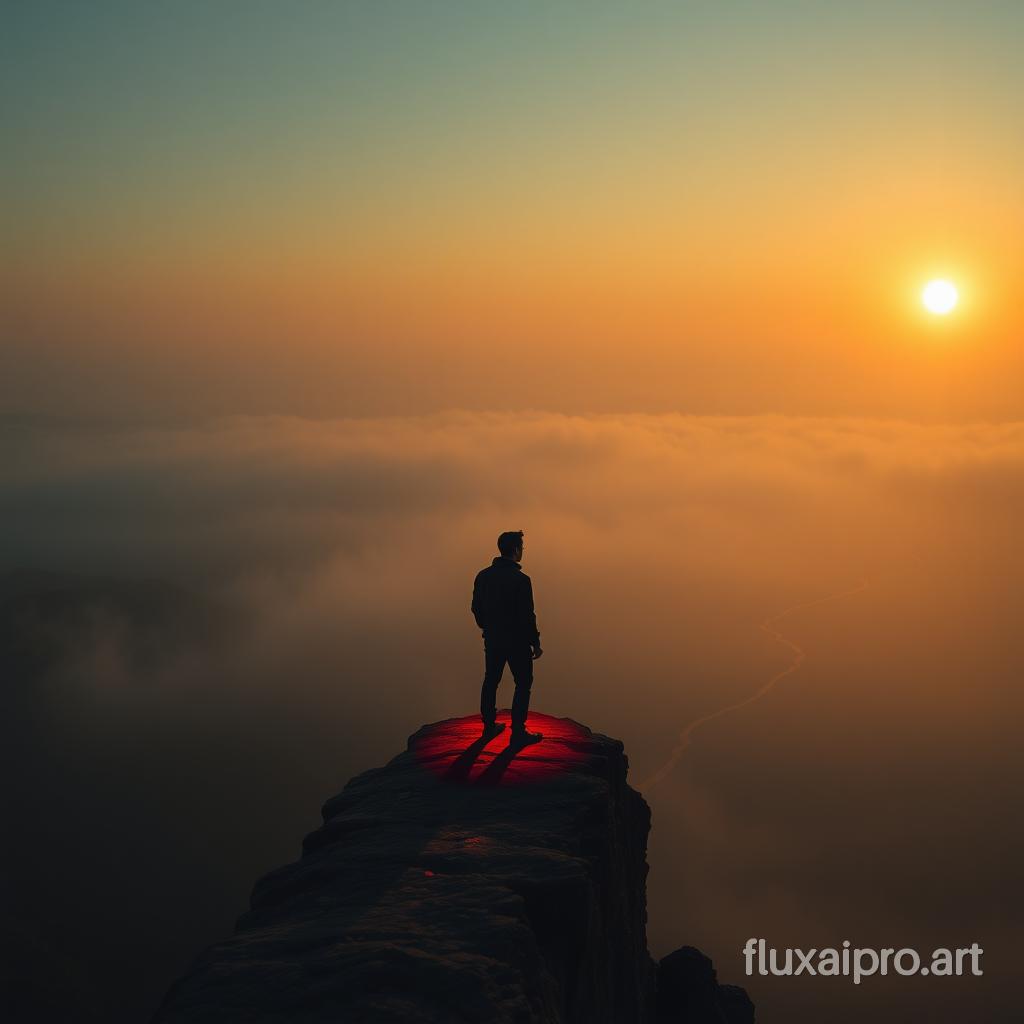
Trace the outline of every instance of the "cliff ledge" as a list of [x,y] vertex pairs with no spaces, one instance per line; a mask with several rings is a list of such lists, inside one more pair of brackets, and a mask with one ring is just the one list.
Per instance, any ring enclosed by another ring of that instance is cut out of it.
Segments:
[[752,1024],[753,1008],[742,989],[718,985],[709,960],[687,946],[655,965],[646,949],[646,844],[651,815],[643,797],[629,786],[623,744],[571,721],[531,713],[530,727],[544,732],[544,742],[515,752],[507,748],[509,729],[484,745],[476,716],[423,726],[389,764],[355,777],[323,807],[323,825],[304,839],[302,858],[261,878],[233,937],[205,951],[168,993],[154,1019],[155,1024],[365,1022],[377,1024],[513,1024],[651,1024],[678,1020],[694,1024]]

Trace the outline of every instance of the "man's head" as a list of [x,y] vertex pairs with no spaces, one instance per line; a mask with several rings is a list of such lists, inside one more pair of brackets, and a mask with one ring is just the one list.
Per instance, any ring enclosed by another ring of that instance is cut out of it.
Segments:
[[499,550],[502,556],[518,562],[522,560],[523,548],[523,531],[508,531],[504,532],[498,537],[497,544]]

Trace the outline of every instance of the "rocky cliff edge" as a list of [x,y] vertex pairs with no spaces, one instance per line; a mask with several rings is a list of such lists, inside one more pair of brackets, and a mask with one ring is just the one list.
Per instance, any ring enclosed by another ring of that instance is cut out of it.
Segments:
[[530,728],[544,732],[543,742],[518,750],[508,747],[509,728],[485,744],[477,716],[426,725],[409,739],[407,750],[385,765],[357,776],[323,807],[323,825],[306,837],[301,858],[259,880],[233,937],[207,950],[166,995],[153,1024],[365,1022],[393,1024],[584,1024],[752,1024],[755,1012],[742,989],[718,985],[709,959],[685,946],[655,965],[646,950],[646,845],[651,813],[641,795],[627,784],[627,760],[621,742],[593,732],[572,720],[530,714]]

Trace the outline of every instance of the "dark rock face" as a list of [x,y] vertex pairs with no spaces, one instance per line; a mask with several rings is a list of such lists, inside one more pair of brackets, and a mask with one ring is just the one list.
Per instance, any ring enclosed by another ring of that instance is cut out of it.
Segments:
[[684,946],[659,961],[657,972],[657,1021],[662,1022],[697,1022],[711,1024],[754,1024],[754,1006],[743,989],[735,986],[718,984],[712,961],[696,948]]
[[[645,853],[651,815],[645,801],[626,782],[627,761],[621,744],[569,720],[531,714],[530,727],[544,732],[544,742],[517,751],[507,747],[508,730],[484,745],[476,716],[428,725],[410,738],[408,749],[382,768],[363,773],[323,807],[324,826],[306,837],[302,859],[261,878],[233,937],[205,952],[167,995],[155,1019],[156,1024],[212,1022],[433,1022],[641,1024],[662,1020],[742,1024],[751,1019],[726,1008],[741,1003],[718,986],[697,971],[693,978],[664,961],[657,972],[646,950]],[[666,992],[655,993],[656,978],[665,978]]]

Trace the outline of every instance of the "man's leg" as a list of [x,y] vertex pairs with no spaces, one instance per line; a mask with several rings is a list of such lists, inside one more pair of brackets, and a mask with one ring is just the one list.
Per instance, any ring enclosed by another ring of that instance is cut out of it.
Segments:
[[533,679],[533,665],[532,650],[528,644],[522,644],[510,649],[508,656],[509,666],[513,675],[515,688],[511,715],[513,734],[524,731],[526,722]]
[[489,727],[494,725],[496,716],[496,692],[502,676],[507,655],[506,651],[497,645],[485,643],[485,672],[481,689],[480,711],[484,726]]

